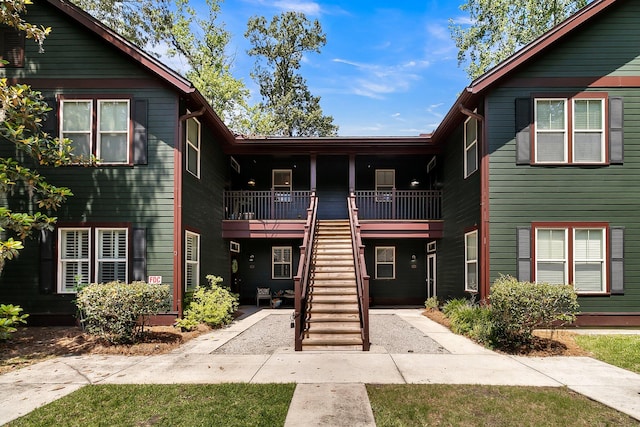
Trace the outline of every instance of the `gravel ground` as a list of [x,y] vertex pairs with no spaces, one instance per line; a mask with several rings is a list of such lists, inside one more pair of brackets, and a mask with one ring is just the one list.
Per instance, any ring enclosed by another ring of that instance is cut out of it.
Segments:
[[[376,314],[370,316],[370,338],[372,345],[384,348],[387,353],[396,354],[405,353],[438,354],[448,353],[446,350],[425,334],[394,314]],[[290,326],[290,316],[283,314],[271,314],[217,349],[214,353],[225,354],[272,354],[278,349],[294,349],[293,330]]]

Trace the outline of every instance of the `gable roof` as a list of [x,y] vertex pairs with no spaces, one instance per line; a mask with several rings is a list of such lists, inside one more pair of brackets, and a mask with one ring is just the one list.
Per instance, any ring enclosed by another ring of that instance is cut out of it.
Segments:
[[47,3],[59,10],[79,24],[107,42],[151,73],[155,75],[179,93],[187,98],[191,108],[196,109],[203,108],[203,116],[223,138],[225,143],[231,143],[234,139],[234,135],[226,126],[201,93],[195,88],[191,82],[172,69],[127,40],[110,28],[77,6],[65,0],[46,0]]
[[526,64],[536,59],[562,39],[580,30],[595,17],[615,4],[626,0],[595,0],[572,15],[565,20],[548,31],[481,76],[471,82],[469,86],[464,89],[439,126],[433,133],[433,139],[437,142],[446,137],[459,123],[461,119],[468,117],[461,112],[466,109],[474,108],[481,96]]

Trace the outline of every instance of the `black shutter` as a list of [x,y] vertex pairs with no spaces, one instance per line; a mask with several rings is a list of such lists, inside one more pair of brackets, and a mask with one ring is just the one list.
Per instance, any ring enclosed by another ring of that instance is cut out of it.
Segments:
[[24,67],[24,52],[25,38],[24,33],[18,31],[10,28],[4,28],[0,30],[0,51],[1,59],[8,62],[6,63],[8,64],[0,63],[0,67]]
[[39,281],[39,291],[44,294],[51,294],[55,289],[55,265],[56,263],[54,245],[54,233],[50,231],[41,230],[40,237],[40,258]]
[[611,253],[610,268],[611,290],[611,294],[624,294],[624,227],[610,227],[610,243]]
[[609,160],[611,164],[623,164],[624,158],[624,133],[623,129],[624,125],[624,109],[623,98],[619,97],[609,98]]
[[532,280],[531,273],[531,227],[517,227],[517,278],[519,281],[528,282]]
[[530,132],[532,119],[531,108],[531,98],[517,98],[515,101],[515,123],[516,145],[516,164],[521,165],[527,165],[531,163],[531,134]]
[[146,228],[133,228],[132,233],[133,256],[132,261],[132,281],[147,281],[146,256]]
[[58,116],[57,112],[58,106],[56,97],[45,97],[44,100],[48,105],[51,109],[47,114],[45,119],[42,125],[42,131],[47,133],[53,137],[57,137],[58,123],[57,124]]
[[139,165],[145,165],[148,163],[147,146],[148,134],[147,130],[148,116],[148,101],[145,99],[136,99],[133,104],[134,133],[133,138],[134,164]]

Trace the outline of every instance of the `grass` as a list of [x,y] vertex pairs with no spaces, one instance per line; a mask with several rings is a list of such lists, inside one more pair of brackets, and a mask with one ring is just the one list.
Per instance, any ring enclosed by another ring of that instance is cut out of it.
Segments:
[[367,387],[377,427],[395,426],[466,426],[489,425],[493,427],[510,426],[637,426],[637,421],[621,413],[564,388],[519,387],[468,385],[368,385]]
[[9,426],[205,426],[283,426],[296,384],[217,384],[215,385],[94,385],[85,387],[61,399],[40,408],[6,425]]
[[640,335],[576,335],[575,340],[578,345],[593,354],[595,358],[610,364],[632,371],[636,373],[640,373]]

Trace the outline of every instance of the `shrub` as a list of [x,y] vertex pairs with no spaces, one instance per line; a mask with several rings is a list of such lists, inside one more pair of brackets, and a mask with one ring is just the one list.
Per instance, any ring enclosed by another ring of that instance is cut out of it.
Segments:
[[0,340],[6,340],[10,338],[11,334],[17,330],[16,326],[19,324],[26,324],[26,318],[30,315],[26,314],[19,314],[24,310],[19,306],[0,304]]
[[458,310],[462,307],[470,305],[472,303],[468,300],[463,298],[458,298],[460,299],[455,299],[446,301],[443,306],[442,310],[444,314],[448,317],[453,313]]
[[491,302],[496,338],[502,344],[510,346],[530,343],[533,337],[533,329],[538,328],[549,328],[553,331],[556,327],[565,325],[574,321],[579,308],[576,294],[572,286],[566,285],[554,285],[543,283],[520,282],[510,276],[500,276],[493,284],[491,290]]
[[85,287],[77,294],[76,305],[84,317],[83,321],[87,332],[101,337],[112,343],[132,343],[141,336],[149,316],[168,310],[170,306],[171,296],[169,286],[165,285],[150,285],[144,282],[135,282],[128,284],[116,282],[101,284],[92,284]]
[[203,323],[213,327],[217,327],[228,324],[233,320],[233,313],[237,310],[238,304],[238,295],[232,293],[226,288],[218,285],[223,279],[217,276],[210,275],[206,276],[210,284],[199,287],[194,291],[191,302],[184,312],[183,318],[176,321],[176,326],[186,330],[191,330]]
[[446,302],[443,310],[451,322],[451,328],[453,332],[467,336],[483,344],[491,346],[493,343],[493,321],[491,308],[487,306],[482,306],[469,300],[463,299],[456,299]]
[[439,302],[437,297],[433,296],[428,298],[425,302],[425,308],[428,310],[438,310],[439,308]]

